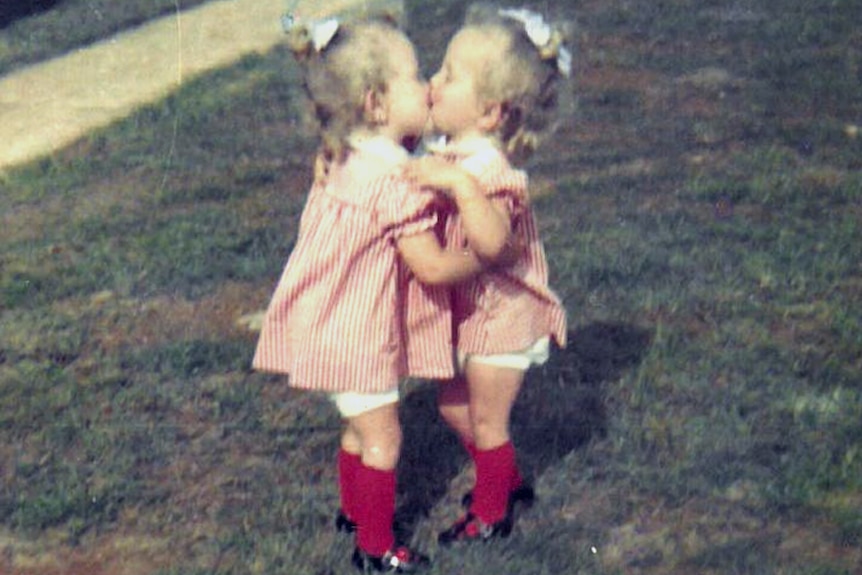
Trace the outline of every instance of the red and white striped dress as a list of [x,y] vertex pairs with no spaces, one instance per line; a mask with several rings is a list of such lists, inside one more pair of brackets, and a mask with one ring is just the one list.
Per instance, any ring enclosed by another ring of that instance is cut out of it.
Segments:
[[421,301],[417,332],[405,334],[405,298],[411,278],[396,249],[397,238],[433,229],[437,223],[435,195],[417,189],[393,171],[408,158],[406,151],[387,139],[378,137],[352,141],[352,149],[343,165],[334,165],[325,183],[313,185],[301,218],[298,238],[268,308],[252,365],[256,370],[289,374],[289,385],[329,392],[378,393],[393,390],[408,372],[408,334],[412,358],[426,372],[440,370],[444,377],[451,373],[451,315],[446,291],[413,287],[410,292]]
[[[513,168],[505,156],[490,139],[476,138],[434,151],[449,160],[457,163],[476,178],[485,194],[509,213],[514,245],[519,247],[519,253],[512,266],[485,271],[473,280],[454,287],[452,309],[457,349],[464,354],[491,355],[518,352],[530,347],[541,338],[550,336],[561,347],[566,346],[566,311],[556,294],[549,288],[546,258],[529,201],[526,172]],[[461,249],[468,246],[458,213],[449,216],[446,226],[446,245],[448,249]]]

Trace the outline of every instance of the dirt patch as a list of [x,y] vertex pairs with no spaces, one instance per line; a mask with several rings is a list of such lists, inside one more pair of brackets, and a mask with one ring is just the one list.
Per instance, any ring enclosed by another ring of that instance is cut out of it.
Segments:
[[0,541],[3,552],[0,558],[0,572],[10,575],[139,575],[143,573],[154,573],[169,566],[178,552],[173,539],[165,536],[152,536],[120,528],[111,534],[95,537],[81,545],[72,545],[58,541],[52,542],[50,536],[41,537],[38,544],[17,537],[3,536]]
[[180,340],[207,339],[218,333],[220,337],[240,337],[249,335],[248,328],[238,323],[243,316],[263,308],[270,294],[270,288],[239,282],[227,282],[213,293],[198,300],[191,300],[179,297],[161,296],[146,300],[121,299],[113,292],[103,292],[93,295],[88,304],[81,306],[80,302],[69,302],[65,304],[77,310],[87,309],[86,314],[92,316],[90,346],[108,352],[124,349],[154,346]]
[[[753,567],[753,557],[773,556],[778,564],[795,567],[800,556],[805,556],[814,561],[844,565],[849,569],[862,564],[862,551],[835,543],[823,535],[829,528],[814,521],[803,523],[785,520],[767,520],[761,513],[747,509],[738,502],[719,499],[700,499],[691,501],[678,508],[665,508],[659,504],[639,506],[641,510],[630,521],[611,530],[607,544],[600,550],[603,564],[609,569],[619,569],[630,575],[648,575],[657,574],[690,575],[695,572],[703,575],[745,571]],[[736,491],[730,489],[727,496],[734,499]]]

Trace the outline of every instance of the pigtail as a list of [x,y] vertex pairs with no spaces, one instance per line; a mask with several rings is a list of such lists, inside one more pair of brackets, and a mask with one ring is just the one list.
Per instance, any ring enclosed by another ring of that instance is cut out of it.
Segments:
[[556,65],[547,65],[547,61],[543,61],[545,65],[537,67],[537,73],[534,79],[534,87],[521,97],[514,99],[514,104],[509,104],[512,111],[506,114],[499,136],[509,157],[516,163],[523,163],[537,150],[541,142],[552,134],[557,126],[561,93],[566,87],[565,77],[556,69]]
[[337,80],[327,70],[325,53],[336,45],[343,34],[342,25],[338,19],[318,20],[305,21],[294,14],[286,14],[281,21],[285,32],[285,44],[301,68],[303,81],[302,87],[310,103],[309,109],[313,112],[322,141],[314,162],[314,180],[319,183],[325,179],[329,171],[329,167],[333,161],[337,161],[344,155],[343,130],[338,125],[340,121],[330,105],[320,96],[328,91],[325,86],[337,85]]
[[287,16],[284,20],[285,33],[286,35],[285,43],[288,48],[296,60],[301,63],[304,63],[312,53],[312,47],[311,38],[308,30],[305,26],[295,25],[290,25]]
[[350,86],[341,75],[333,71],[326,59],[326,55],[316,54],[307,60],[304,88],[310,98],[321,141],[319,155],[327,167],[333,163],[339,163],[344,159],[348,145],[347,138],[359,120],[358,104],[350,98]]

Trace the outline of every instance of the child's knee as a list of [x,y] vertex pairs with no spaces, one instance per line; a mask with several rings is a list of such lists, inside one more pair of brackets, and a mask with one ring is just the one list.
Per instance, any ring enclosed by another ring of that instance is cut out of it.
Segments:
[[499,417],[499,415],[482,409],[478,409],[473,412],[471,420],[472,431],[477,445],[483,448],[493,447],[507,441],[509,436],[508,425],[507,419]]
[[361,455],[363,465],[376,469],[385,470],[391,470],[395,468],[399,458],[401,443],[401,438],[399,433],[397,436],[389,437],[367,442],[362,449]]

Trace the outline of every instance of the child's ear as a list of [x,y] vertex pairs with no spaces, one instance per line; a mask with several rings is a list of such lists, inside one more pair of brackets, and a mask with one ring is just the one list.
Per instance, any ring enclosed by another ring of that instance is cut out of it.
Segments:
[[490,102],[485,105],[484,113],[478,119],[479,128],[488,132],[492,132],[496,130],[502,125],[505,120],[506,112],[506,108],[502,102]]
[[376,125],[385,124],[387,120],[387,113],[385,100],[380,92],[370,89],[366,91],[363,108],[365,120],[370,124]]

